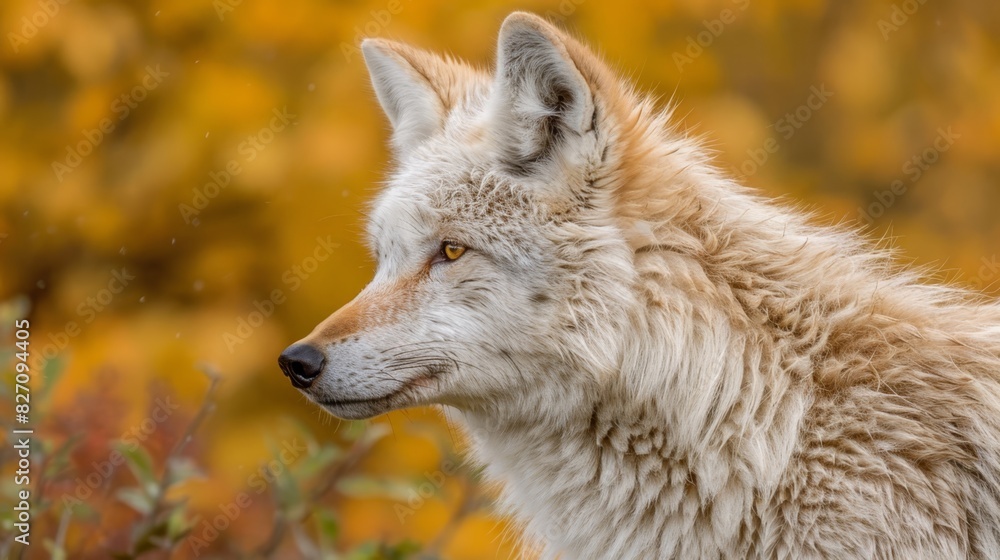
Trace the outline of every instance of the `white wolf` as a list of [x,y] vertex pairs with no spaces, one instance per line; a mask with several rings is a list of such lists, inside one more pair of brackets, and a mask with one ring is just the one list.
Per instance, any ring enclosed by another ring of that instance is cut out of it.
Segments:
[[1000,558],[1000,303],[958,289],[925,284],[851,232],[813,225],[801,214],[758,197],[714,169],[704,151],[580,43],[536,16],[515,12],[501,27],[495,71],[491,76],[464,63],[389,41],[369,38],[362,46],[377,96],[391,123],[397,167],[372,209],[369,234],[378,272],[362,293],[281,355],[282,369],[305,394],[337,417],[359,419],[415,405],[442,404],[459,410],[474,440],[474,455],[504,487],[504,502],[551,558]]

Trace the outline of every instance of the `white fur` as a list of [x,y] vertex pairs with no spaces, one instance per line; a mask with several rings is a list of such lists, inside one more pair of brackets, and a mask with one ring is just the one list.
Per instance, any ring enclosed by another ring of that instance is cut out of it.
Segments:
[[[442,404],[459,410],[489,477],[503,484],[505,505],[549,557],[582,558],[1000,558],[1000,304],[956,288],[928,285],[850,232],[811,225],[802,213],[762,199],[715,171],[698,145],[668,125],[668,116],[634,93],[582,45],[534,15],[514,14],[501,27],[496,77],[388,40],[364,46],[375,89],[392,123],[400,164],[374,205],[369,234],[379,269],[369,287],[302,341],[323,349],[329,365],[307,394],[339,417],[362,418],[413,405]],[[469,247],[455,262],[440,262],[443,240]]]
[[439,130],[444,120],[444,108],[439,98],[425,81],[425,77],[415,73],[413,67],[389,50],[384,49],[377,41],[367,40],[362,43],[362,51],[366,63],[371,70],[372,82],[376,94],[393,128],[393,143],[397,150],[401,151],[426,139]]

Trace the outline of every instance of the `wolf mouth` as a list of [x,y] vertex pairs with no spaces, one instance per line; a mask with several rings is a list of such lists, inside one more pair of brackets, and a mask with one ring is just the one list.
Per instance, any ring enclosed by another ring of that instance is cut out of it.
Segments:
[[404,383],[398,388],[385,395],[376,397],[357,399],[335,399],[320,401],[316,401],[319,405],[333,407],[354,405],[361,404],[384,404],[411,389],[418,387],[421,382],[432,379],[437,376],[433,371],[413,378]]
[[367,399],[349,399],[317,401],[320,405],[333,407],[340,406],[358,404],[372,404],[385,402],[398,395],[408,387],[404,387],[381,397],[375,397]]

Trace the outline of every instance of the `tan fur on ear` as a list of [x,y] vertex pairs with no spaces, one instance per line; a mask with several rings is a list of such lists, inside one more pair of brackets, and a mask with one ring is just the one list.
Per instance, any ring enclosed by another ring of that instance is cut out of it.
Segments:
[[368,38],[363,41],[362,45],[377,49],[381,52],[398,60],[413,70],[414,74],[436,93],[445,111],[449,111],[475,84],[487,82],[488,78],[485,73],[464,62],[449,56],[438,55],[400,42],[379,38]]
[[600,93],[608,94],[613,92],[605,90],[618,90],[620,82],[602,60],[593,53],[591,49],[561,29],[539,16],[528,12],[514,12],[505,19],[501,30],[515,26],[523,26],[530,27],[549,38],[553,43],[560,46],[595,93],[595,97]]
[[461,98],[469,92],[477,82],[486,83],[486,77],[466,64],[399,43],[382,39],[365,39],[361,46],[376,94],[393,127],[393,144],[398,154],[403,154],[441,130],[448,115]]

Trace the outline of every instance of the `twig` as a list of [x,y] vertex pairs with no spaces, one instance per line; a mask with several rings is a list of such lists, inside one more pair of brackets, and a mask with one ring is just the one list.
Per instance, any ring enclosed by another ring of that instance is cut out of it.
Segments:
[[210,384],[203,399],[202,404],[195,416],[188,425],[180,440],[175,445],[165,459],[165,471],[158,485],[152,513],[156,514],[162,505],[167,489],[173,481],[169,481],[169,466],[172,460],[177,458],[192,439],[194,434],[206,418],[214,409],[213,395],[221,379],[219,375],[208,366],[203,366],[205,375],[210,379]]
[[[335,487],[336,483],[352,470],[370,451],[378,440],[373,440],[363,443],[355,442],[348,454],[343,461],[338,462],[335,467],[331,469],[329,474],[321,477],[325,482],[316,488],[308,495],[306,503],[311,504],[318,502]],[[275,526],[268,538],[252,556],[256,558],[270,558],[280,545],[290,524],[290,520],[284,513],[279,511],[276,515]],[[313,512],[311,508],[299,521],[304,522],[310,518]]]
[[64,508],[61,517],[55,540],[55,550],[64,550],[65,541],[67,534],[69,525],[72,518],[72,512],[70,508]]
[[[150,510],[140,522],[138,526],[147,528],[153,526],[164,509],[166,493],[169,487],[174,481],[170,481],[170,467],[171,461],[177,458],[192,439],[193,435],[214,408],[213,395],[221,379],[217,372],[210,365],[202,364],[202,371],[210,379],[210,384],[206,392],[201,405],[195,416],[188,425],[181,437],[168,454],[166,458],[164,471],[157,484],[152,506]],[[130,556],[137,557],[135,548],[138,543],[132,542],[130,546]],[[140,531],[135,534],[143,535],[146,531]]]

